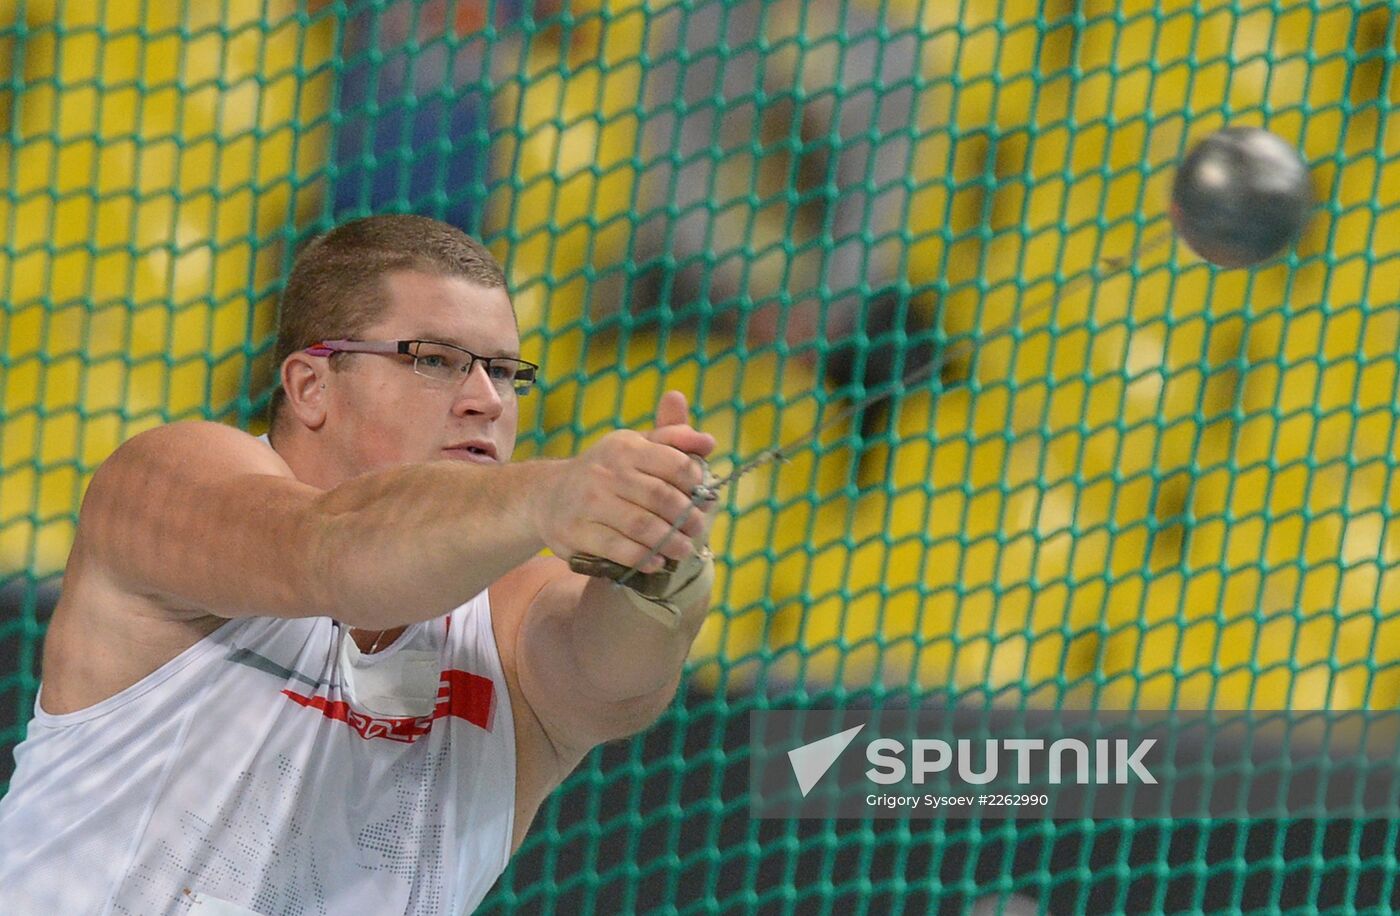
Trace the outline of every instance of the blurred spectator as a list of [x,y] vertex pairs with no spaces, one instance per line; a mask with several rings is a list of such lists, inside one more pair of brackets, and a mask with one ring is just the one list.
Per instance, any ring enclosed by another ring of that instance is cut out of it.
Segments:
[[486,190],[491,126],[488,75],[501,73],[522,45],[515,36],[489,40],[484,30],[488,23],[509,33],[531,10],[537,16],[557,15],[558,0],[429,0],[425,3],[399,0],[353,4],[347,15],[338,108],[343,120],[338,129],[334,202],[336,219],[388,211],[409,211],[439,218],[466,230],[476,228]]
[[[891,339],[869,351],[863,374],[854,344],[832,346],[863,330],[873,342],[892,331],[923,331],[928,319],[910,313],[900,290],[906,274],[904,238],[917,165],[913,152],[927,129],[918,86],[922,48],[916,31],[892,25],[855,3],[808,4],[795,0],[701,0],[654,18],[643,88],[642,177],[635,206],[635,272],[624,295],[635,313],[659,309],[705,314],[713,309],[731,324],[737,307],[752,309],[740,329],[752,347],[784,341],[821,367],[835,385],[883,386],[894,377],[898,355]],[[932,347],[923,339],[904,355],[907,366],[928,361]]]

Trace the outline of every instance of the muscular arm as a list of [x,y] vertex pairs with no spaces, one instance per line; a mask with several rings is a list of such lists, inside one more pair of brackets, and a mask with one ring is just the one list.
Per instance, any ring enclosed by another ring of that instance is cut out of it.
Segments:
[[177,611],[224,616],[332,616],[364,628],[399,625],[443,614],[540,550],[544,544],[531,520],[530,492],[553,484],[560,462],[535,462],[489,467],[442,461],[365,475],[327,492],[298,482],[283,460],[266,445],[239,431],[213,423],[181,423],[152,430],[123,445],[95,474],[82,509],[79,537],[84,549],[121,588]]
[[[441,616],[548,546],[558,554],[593,553],[629,565],[641,562],[668,526],[665,519],[684,509],[694,470],[683,454],[628,430],[615,432],[575,459],[488,466],[439,461],[362,475],[327,492],[301,483],[275,451],[245,433],[213,423],[181,423],[148,431],[122,446],[95,474],[84,503],[74,550],[84,569],[98,568],[119,588],[179,615],[333,617],[360,628],[388,628]],[[678,537],[666,549],[677,560],[689,552],[689,543]]]

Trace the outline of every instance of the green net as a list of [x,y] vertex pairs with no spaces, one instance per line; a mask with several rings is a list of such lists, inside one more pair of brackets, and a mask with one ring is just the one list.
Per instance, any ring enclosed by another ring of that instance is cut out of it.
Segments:
[[[714,532],[720,563],[716,608],[697,641],[680,698],[652,733],[592,755],[551,803],[486,908],[864,911],[921,910],[1014,892],[1058,911],[1242,908],[1257,898],[1323,906],[1391,899],[1396,829],[1386,822],[757,822],[746,817],[746,714],[752,709],[904,694],[957,696],[964,703],[1086,708],[1388,709],[1400,702],[1400,535],[1391,524],[1400,318],[1400,90],[1395,9],[1366,2],[1121,2],[690,0],[132,3],[5,0],[0,9],[0,90],[4,307],[0,315],[0,747],[7,757],[33,707],[44,622],[89,474],[124,438],[167,420],[204,416],[258,429],[269,389],[276,292],[298,241],[346,217],[393,210],[440,216],[486,238],[508,267],[528,357],[542,362],[546,384],[524,412],[520,455],[569,454],[618,424],[643,424],[666,386],[689,392],[721,455],[745,456],[800,435],[900,367],[1023,316],[1016,333],[954,355],[936,379],[737,486]],[[1176,242],[1109,269],[1162,227],[1172,169],[1194,141],[1225,124],[1265,126],[1297,145],[1312,166],[1321,205],[1298,247],[1258,271],[1216,271]],[[1092,277],[1037,313],[1031,307],[1080,277]]]

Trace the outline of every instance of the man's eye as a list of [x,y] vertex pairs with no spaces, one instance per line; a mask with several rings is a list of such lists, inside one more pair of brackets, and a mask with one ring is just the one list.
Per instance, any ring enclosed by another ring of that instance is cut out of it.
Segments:
[[512,380],[515,375],[514,367],[510,365],[493,364],[488,367],[489,377],[495,380]]
[[439,355],[424,355],[419,357],[419,361],[428,368],[443,368],[449,366],[446,358]]

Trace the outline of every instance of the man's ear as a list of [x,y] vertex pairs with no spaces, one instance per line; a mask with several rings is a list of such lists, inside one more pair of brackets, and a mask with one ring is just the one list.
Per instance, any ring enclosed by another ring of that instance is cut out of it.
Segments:
[[325,422],[327,410],[326,379],[329,373],[328,360],[297,352],[286,357],[281,367],[280,377],[286,400],[286,408],[301,424],[312,430],[319,429]]

